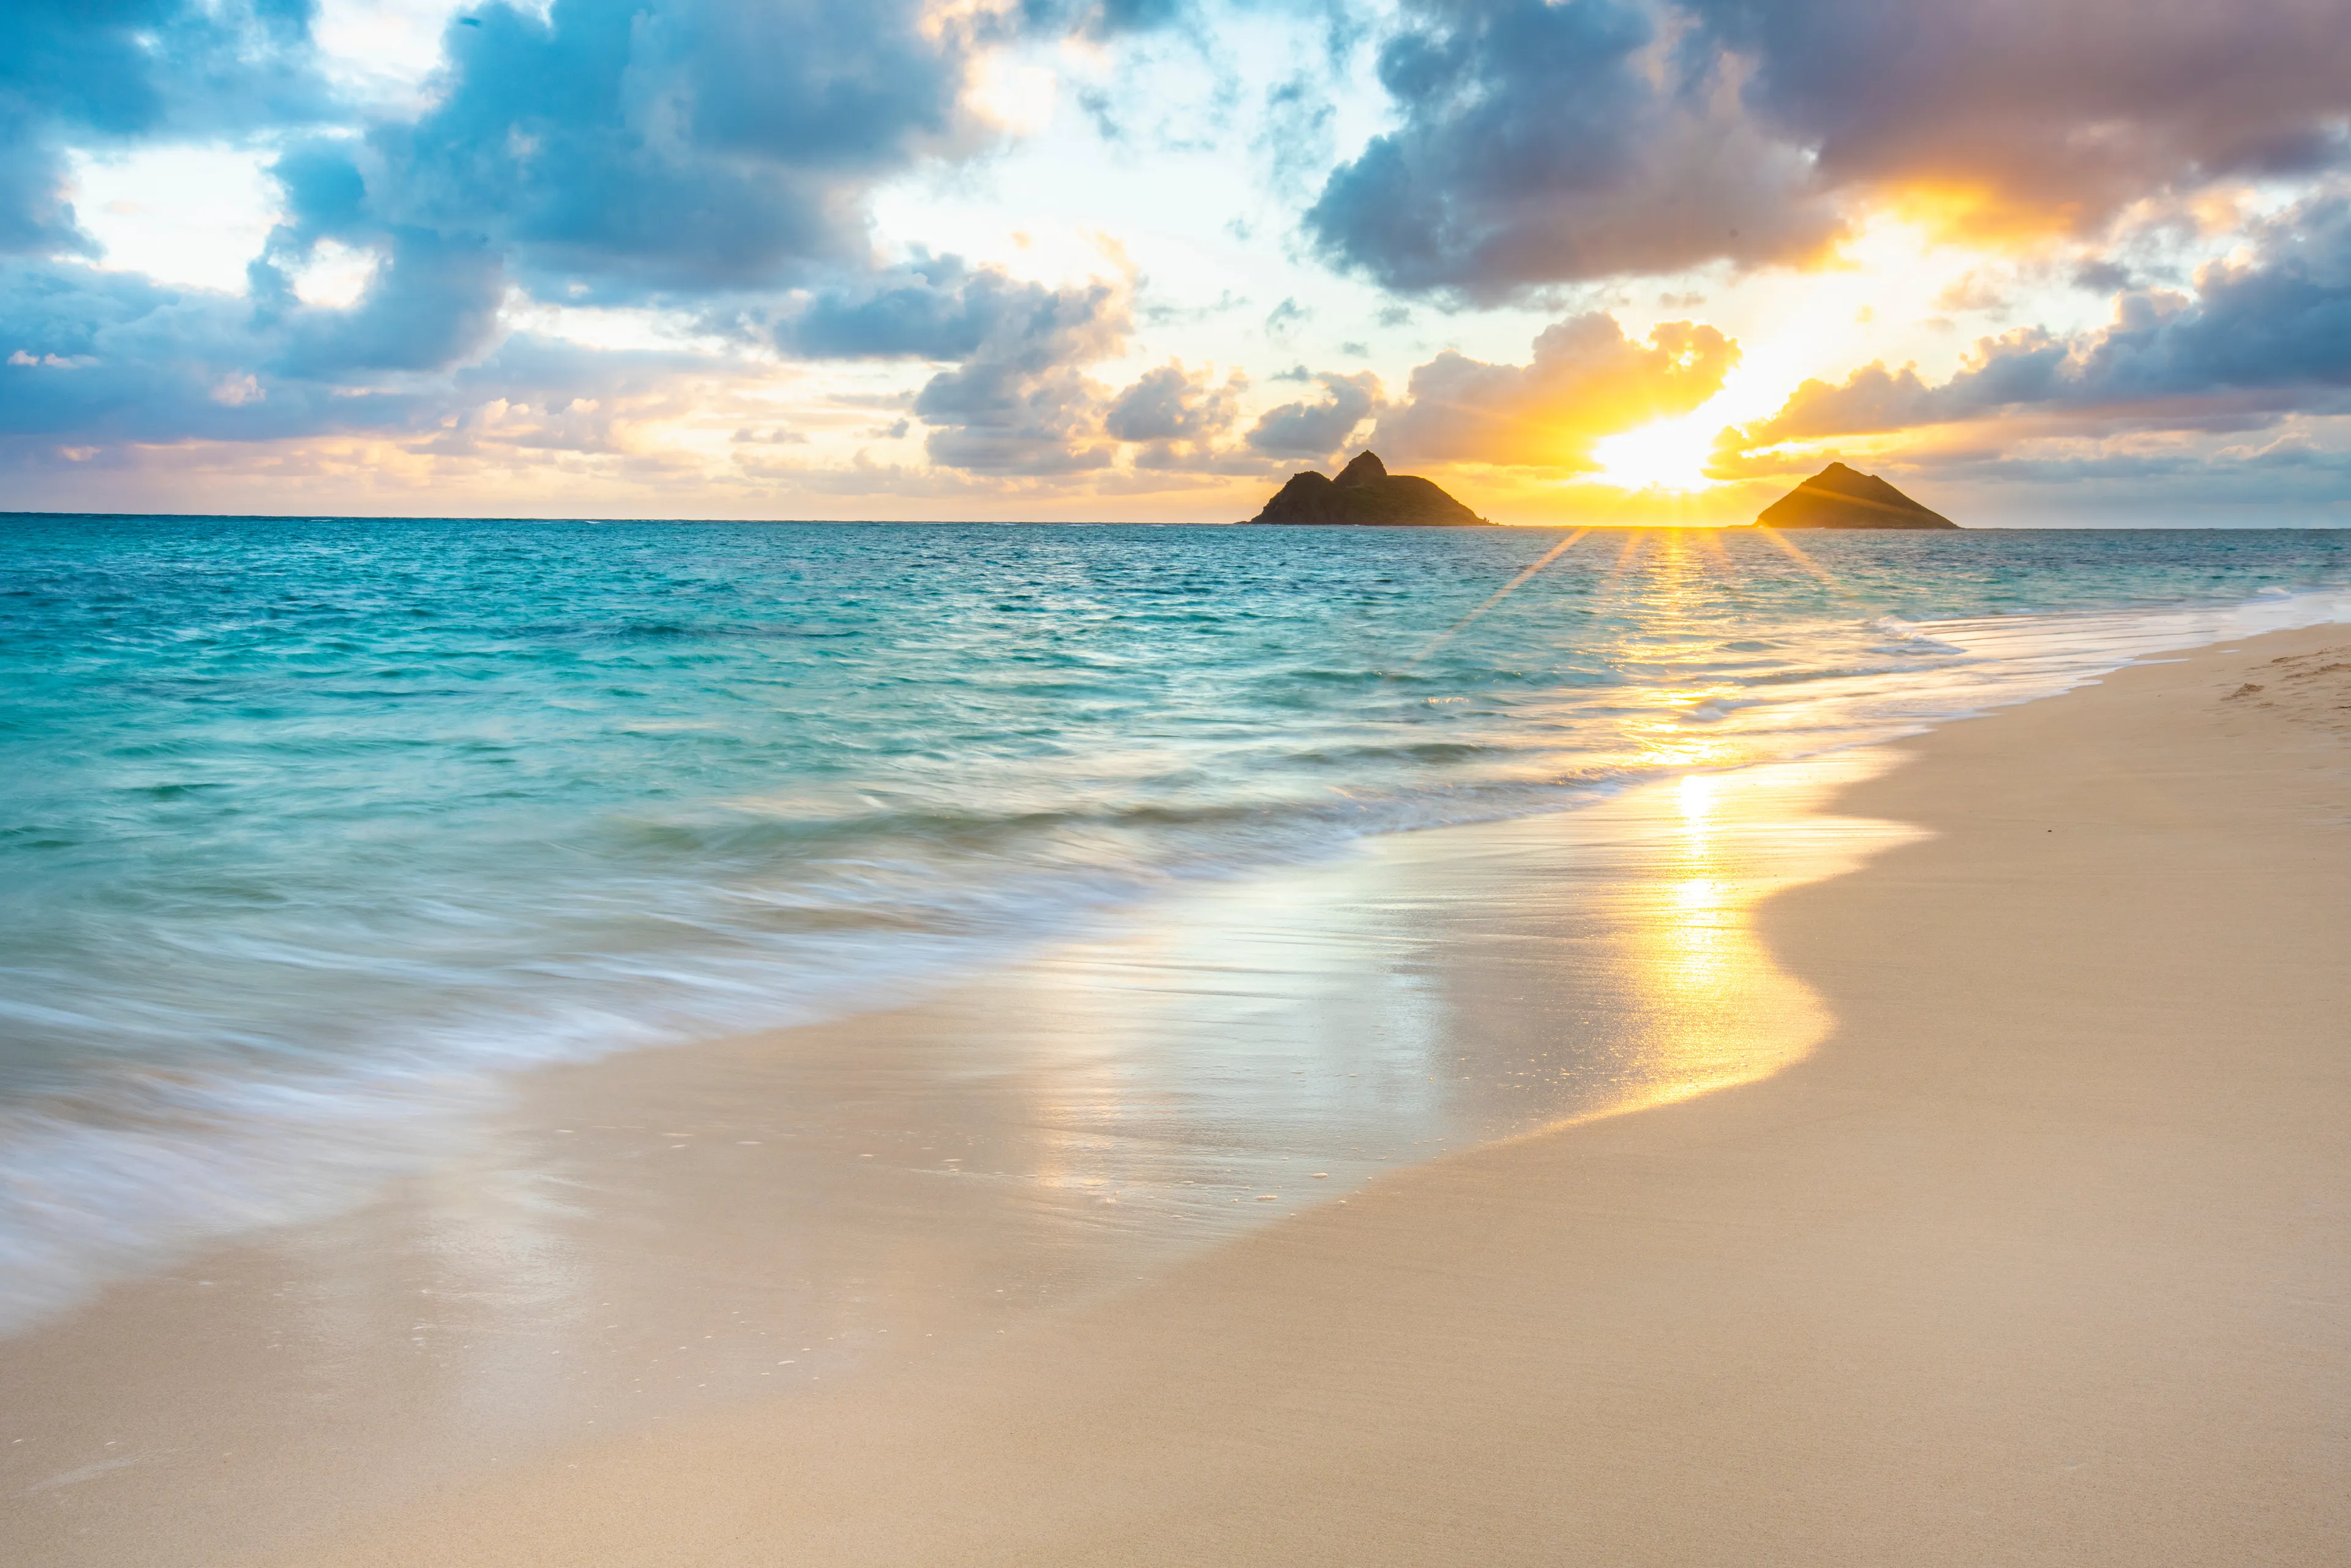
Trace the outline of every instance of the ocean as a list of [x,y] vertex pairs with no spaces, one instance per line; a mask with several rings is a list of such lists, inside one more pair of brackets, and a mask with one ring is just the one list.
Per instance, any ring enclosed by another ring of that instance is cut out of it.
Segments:
[[1661,531],[1274,529],[1128,526],[622,523],[13,516],[0,519],[0,1328],[198,1243],[360,1200],[522,1068],[894,1006],[1184,884],[1343,855],[1370,834],[1573,810],[1638,781],[1817,755],[2064,689],[2136,658],[2272,629],[2351,618],[2351,532],[2270,530],[1773,535]]

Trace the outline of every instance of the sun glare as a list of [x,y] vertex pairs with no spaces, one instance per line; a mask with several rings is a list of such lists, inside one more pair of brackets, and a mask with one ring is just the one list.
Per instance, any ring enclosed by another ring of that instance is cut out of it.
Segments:
[[1702,413],[1657,423],[1595,441],[1592,452],[1602,466],[1595,476],[1600,482],[1631,491],[1652,489],[1686,492],[1708,488],[1714,482],[1704,473],[1721,420]]

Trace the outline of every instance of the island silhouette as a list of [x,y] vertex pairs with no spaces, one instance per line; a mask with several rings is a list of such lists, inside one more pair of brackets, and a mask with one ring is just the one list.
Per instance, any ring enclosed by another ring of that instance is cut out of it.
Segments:
[[1833,463],[1766,508],[1755,518],[1758,526],[1782,528],[1900,529],[1954,529],[1961,526],[1925,507],[1877,476],[1860,473],[1838,461]]
[[1248,524],[1260,525],[1493,526],[1426,478],[1389,474],[1377,455],[1366,449],[1347,464],[1334,479],[1312,470],[1296,473]]

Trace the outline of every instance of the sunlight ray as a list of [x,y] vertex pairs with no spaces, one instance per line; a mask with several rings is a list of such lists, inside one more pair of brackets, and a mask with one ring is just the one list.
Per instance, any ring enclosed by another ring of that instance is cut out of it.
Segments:
[[1763,537],[1798,563],[1800,567],[1831,588],[1842,593],[1845,592],[1844,586],[1834,576],[1775,528],[1759,527],[1752,531]]
[[1406,663],[1407,669],[1418,664],[1545,568],[1592,530],[1588,528],[1577,529],[1561,541],[1423,648]]

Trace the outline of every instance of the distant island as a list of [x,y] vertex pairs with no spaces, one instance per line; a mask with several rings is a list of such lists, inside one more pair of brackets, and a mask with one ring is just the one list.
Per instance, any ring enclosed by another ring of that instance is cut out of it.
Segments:
[[1429,480],[1416,476],[1390,475],[1375,454],[1366,450],[1349,462],[1334,480],[1312,470],[1295,474],[1249,524],[1267,525],[1493,526]]
[[1755,520],[1758,526],[1783,528],[1895,529],[1953,529],[1960,526],[1925,507],[1879,477],[1858,472],[1839,462],[1834,462],[1763,510]]

